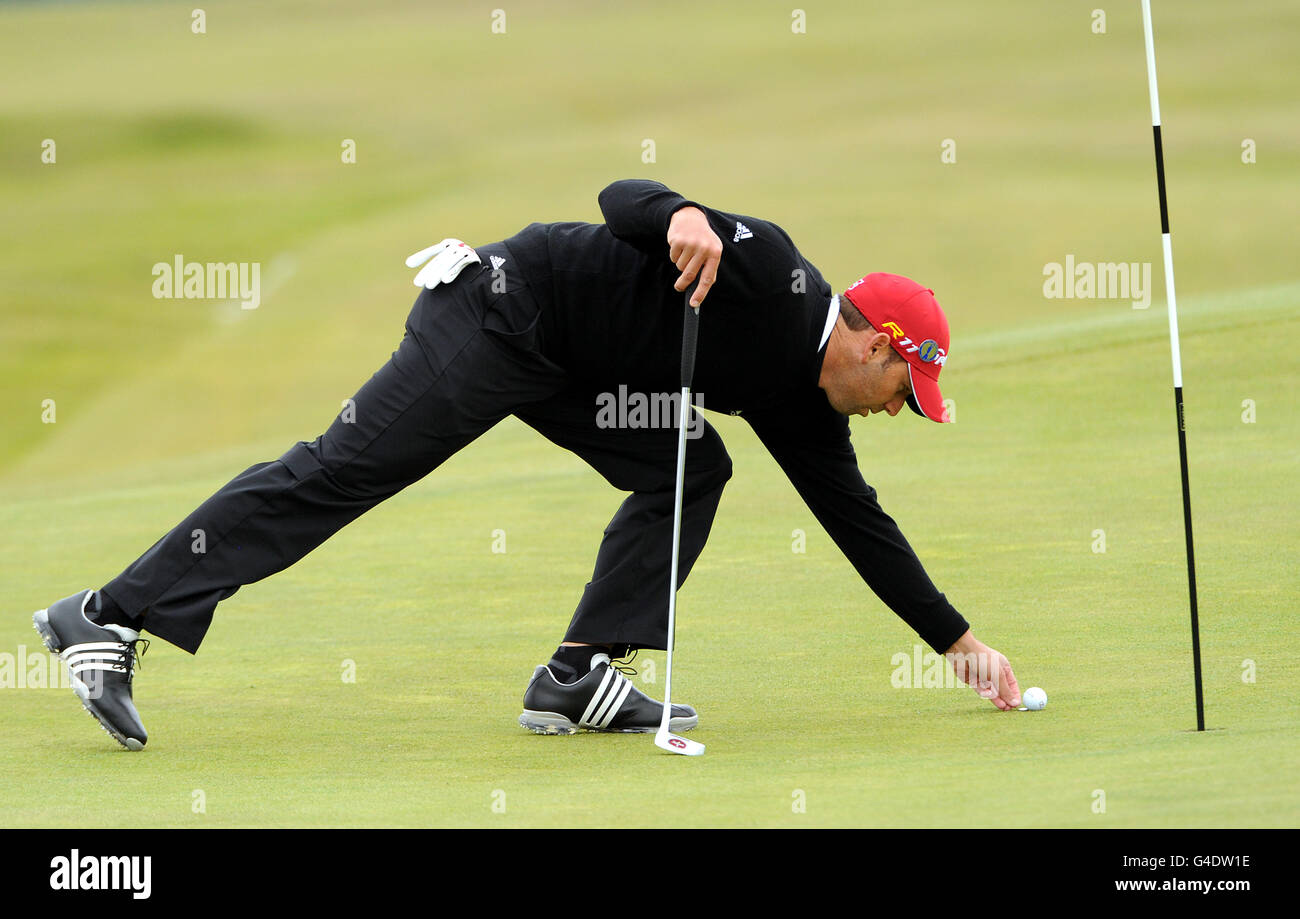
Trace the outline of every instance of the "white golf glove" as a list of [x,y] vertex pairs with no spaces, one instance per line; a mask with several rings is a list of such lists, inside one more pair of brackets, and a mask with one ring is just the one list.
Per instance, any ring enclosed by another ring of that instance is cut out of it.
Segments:
[[450,283],[469,264],[479,264],[481,260],[475,250],[459,239],[447,238],[435,245],[414,253],[406,259],[405,264],[410,268],[422,267],[413,280],[413,285],[433,289],[440,283]]

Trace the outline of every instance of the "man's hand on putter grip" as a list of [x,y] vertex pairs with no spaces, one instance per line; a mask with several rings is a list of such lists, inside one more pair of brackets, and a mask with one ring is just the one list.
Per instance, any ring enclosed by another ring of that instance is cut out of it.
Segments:
[[715,281],[722,252],[722,240],[712,231],[705,213],[692,205],[680,209],[672,215],[667,236],[670,260],[682,273],[674,284],[674,290],[685,291],[698,275],[699,283],[690,301],[691,307],[699,307]]
[[1001,711],[1017,710],[1021,703],[1021,694],[1009,661],[1004,655],[979,641],[968,629],[946,653],[957,676],[973,688],[981,696],[993,702]]

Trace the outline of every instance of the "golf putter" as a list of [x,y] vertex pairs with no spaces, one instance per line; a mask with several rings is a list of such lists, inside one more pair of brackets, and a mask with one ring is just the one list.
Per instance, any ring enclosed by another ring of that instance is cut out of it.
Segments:
[[699,307],[692,307],[689,303],[697,284],[692,284],[686,289],[681,368],[681,398],[678,416],[678,440],[673,537],[668,609],[668,636],[663,711],[661,723],[655,738],[656,745],[667,752],[690,756],[702,755],[705,751],[704,745],[670,732],[672,663],[675,640],[675,620],[684,478],[687,414],[691,410],[690,395],[698,335]]

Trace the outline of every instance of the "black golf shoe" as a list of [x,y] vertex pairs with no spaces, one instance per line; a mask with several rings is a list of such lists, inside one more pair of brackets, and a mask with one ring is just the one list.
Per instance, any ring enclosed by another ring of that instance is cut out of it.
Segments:
[[87,610],[98,609],[95,590],[84,590],[33,614],[34,625],[46,647],[61,658],[67,666],[73,690],[87,710],[115,740],[131,751],[141,751],[147,741],[147,735],[133,702],[132,685],[138,646],[141,655],[149,642],[140,638],[138,631],[116,624],[99,625],[86,617]]
[[[580,730],[603,732],[636,733],[654,733],[659,729],[664,704],[651,699],[639,690],[611,662],[608,654],[596,653],[591,659],[590,670],[586,675],[570,684],[559,683],[547,665],[537,667],[524,695],[524,710],[518,720],[521,725],[538,734],[573,734]],[[674,704],[668,730],[678,733],[693,729],[698,723],[698,715],[691,706]]]

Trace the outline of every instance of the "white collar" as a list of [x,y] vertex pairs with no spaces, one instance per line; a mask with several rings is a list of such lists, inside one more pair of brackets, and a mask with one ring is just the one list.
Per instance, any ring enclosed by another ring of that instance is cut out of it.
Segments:
[[831,299],[829,308],[822,336],[817,350],[820,352],[822,348],[826,345],[839,313],[839,299],[838,295],[833,295]]

